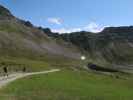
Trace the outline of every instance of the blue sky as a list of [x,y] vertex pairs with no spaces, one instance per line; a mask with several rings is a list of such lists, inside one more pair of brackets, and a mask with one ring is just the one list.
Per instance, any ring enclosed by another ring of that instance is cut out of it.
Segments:
[[52,29],[52,31],[65,32],[79,31],[83,30],[95,32],[100,31],[104,28],[102,27],[111,26],[126,26],[133,25],[133,19],[132,21],[133,15],[132,11],[133,9],[133,0],[0,0],[0,4],[4,5],[6,7],[16,16],[23,19],[31,21],[34,25],[46,27],[48,27]]

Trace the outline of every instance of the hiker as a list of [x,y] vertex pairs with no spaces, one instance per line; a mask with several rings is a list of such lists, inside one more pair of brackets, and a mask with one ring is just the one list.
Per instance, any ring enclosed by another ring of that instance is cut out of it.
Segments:
[[8,75],[8,70],[6,66],[3,67],[4,72],[6,75],[7,77]]
[[26,67],[23,67],[22,71],[25,72],[26,72]]

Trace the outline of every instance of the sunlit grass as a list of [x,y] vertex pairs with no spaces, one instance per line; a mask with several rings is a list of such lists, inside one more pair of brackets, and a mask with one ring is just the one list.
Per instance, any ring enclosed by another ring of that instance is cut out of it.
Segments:
[[96,74],[90,72],[90,73],[82,71],[63,70],[60,72],[50,73],[46,75],[41,75],[31,76],[26,78],[20,79],[14,82],[13,82],[6,87],[3,88],[0,92],[0,94],[1,100],[132,100],[133,98],[133,87],[132,82],[133,84],[133,80],[131,77],[128,79],[117,79],[114,77]]

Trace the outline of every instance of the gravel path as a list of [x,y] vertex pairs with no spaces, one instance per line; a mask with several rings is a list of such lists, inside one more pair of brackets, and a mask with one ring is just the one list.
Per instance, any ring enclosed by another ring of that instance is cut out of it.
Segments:
[[4,76],[0,77],[0,88],[1,88],[6,85],[15,80],[18,79],[28,76],[32,75],[45,74],[55,72],[60,71],[60,69],[53,69],[51,70],[38,72],[24,73],[17,73],[11,74],[7,77],[8,76]]

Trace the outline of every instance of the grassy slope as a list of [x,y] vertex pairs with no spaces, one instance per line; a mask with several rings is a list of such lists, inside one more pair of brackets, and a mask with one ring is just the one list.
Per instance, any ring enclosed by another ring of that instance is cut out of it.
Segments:
[[130,78],[126,80],[122,79],[118,79],[108,76],[100,75],[92,73],[82,72],[77,72],[69,70],[62,70],[64,71],[53,73],[51,73],[47,75],[42,75],[32,76],[18,80],[10,84],[6,87],[3,88],[0,92],[0,96],[1,100],[132,100],[133,98],[133,87],[132,85],[133,79]]
[[16,72],[21,71],[22,71],[23,67],[26,67],[26,69],[28,72],[33,71],[41,71],[47,69],[51,69],[51,68],[50,64],[44,61],[45,62],[42,61],[32,60],[24,58],[14,58],[16,57],[12,58],[14,57],[10,58],[12,57],[2,58],[4,57],[0,58],[0,66],[1,66],[0,69],[0,74],[2,74],[3,73],[3,65],[1,65],[2,63],[6,64],[4,66],[7,66],[9,74],[10,73],[18,71]]
[[[69,63],[69,66],[74,64],[78,62],[73,59],[68,58],[63,56],[64,55],[57,55],[50,52],[46,50],[39,47],[40,43],[48,43],[52,42],[53,44],[57,42],[58,45],[62,46],[62,48],[66,48],[66,50],[76,52],[80,52],[75,50],[77,50],[77,48],[72,46],[68,46],[68,47],[64,44],[65,42],[61,40],[55,40],[51,39],[39,30],[35,28],[28,27],[19,22],[15,19],[11,19],[9,20],[4,20],[0,22],[0,65],[2,61],[3,62],[5,62],[7,66],[9,62],[10,63],[14,66],[12,63],[16,63],[15,64],[15,69],[20,69],[19,67],[23,65],[24,65],[31,71],[37,71],[45,69],[44,65],[45,66],[49,67],[50,66],[68,66]],[[24,39],[29,40],[29,42],[28,43],[24,41]],[[53,51],[55,49],[57,49],[53,47]],[[0,67],[0,73],[1,71],[1,65]],[[17,64],[19,65],[16,65]]]
[[[16,57],[0,57],[0,76],[3,72],[3,64],[2,66],[3,62],[5,67],[6,65],[8,69],[8,72],[12,72],[10,73],[15,72],[22,71],[23,67],[25,67],[28,72],[32,72],[41,71],[48,69],[57,68],[73,68],[83,66],[83,63],[85,66],[85,62],[80,63],[80,61],[78,60],[64,58],[59,56],[60,57],[56,56],[53,56],[52,54],[52,57],[49,56],[39,60],[33,59],[24,58],[23,56],[23,58],[21,57],[22,58]],[[72,67],[69,67],[70,66]]]

